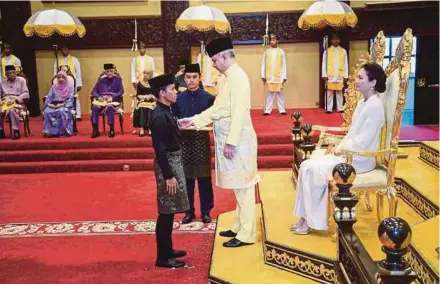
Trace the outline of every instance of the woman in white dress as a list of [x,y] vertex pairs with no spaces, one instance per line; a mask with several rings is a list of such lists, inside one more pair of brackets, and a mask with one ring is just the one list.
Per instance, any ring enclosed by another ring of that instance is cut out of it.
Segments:
[[[345,162],[345,158],[339,154],[341,148],[358,151],[377,150],[379,145],[379,140],[381,129],[385,122],[385,117],[383,105],[377,93],[383,93],[386,88],[386,76],[381,66],[375,63],[366,63],[359,71],[356,78],[356,89],[363,94],[364,99],[359,102],[353,115],[352,124],[346,136],[342,139],[338,145],[329,145],[324,155],[319,155],[319,150],[315,151],[311,158],[303,162],[300,167],[297,188],[297,192],[294,210],[294,216],[300,219],[296,224],[291,226],[291,230],[296,234],[303,235],[308,234],[312,229],[317,230],[328,230],[328,217],[327,207],[328,183],[331,177],[331,170],[339,163]],[[374,169],[376,165],[375,158],[370,158],[355,156],[353,158],[353,165],[357,173],[362,173],[370,171]]]

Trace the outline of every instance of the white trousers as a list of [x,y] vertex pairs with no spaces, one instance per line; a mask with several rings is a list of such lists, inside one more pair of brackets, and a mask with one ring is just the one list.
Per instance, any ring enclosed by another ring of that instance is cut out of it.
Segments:
[[338,163],[344,162],[344,158],[340,156],[336,156],[332,154],[324,155],[325,150],[319,149],[314,151],[310,159],[303,161],[301,164],[298,177],[296,192],[296,198],[294,208],[294,216],[298,218],[303,218],[307,221],[307,225],[311,228],[317,230],[328,230],[328,183],[331,178],[331,172]]
[[326,111],[332,112],[333,110],[333,100],[334,92],[336,95],[337,107],[337,111],[342,111],[343,109],[343,95],[342,90],[327,90],[327,107]]
[[237,234],[236,238],[241,241],[247,243],[255,243],[256,239],[256,223],[255,200],[255,186],[251,186],[246,188],[234,189],[234,193],[236,198],[237,207],[237,211],[238,215],[235,223],[232,228],[232,232]]
[[273,106],[273,99],[275,95],[277,99],[277,106],[280,113],[286,112],[285,107],[285,101],[283,92],[268,92],[266,101],[266,105],[265,110],[264,112],[269,114],[272,112]]

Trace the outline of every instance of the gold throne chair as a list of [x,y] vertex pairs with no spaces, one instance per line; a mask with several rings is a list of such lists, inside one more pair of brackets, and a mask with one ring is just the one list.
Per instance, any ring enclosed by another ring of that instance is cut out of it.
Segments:
[[[366,173],[358,174],[351,189],[354,194],[361,195],[366,195],[367,205],[370,209],[369,198],[369,193],[375,193],[377,202],[377,217],[380,222],[383,218],[383,206],[384,196],[387,196],[389,207],[389,216],[396,216],[398,201],[397,192],[395,188],[395,169],[398,152],[398,146],[402,115],[405,103],[407,90],[411,67],[411,57],[413,45],[413,39],[412,30],[408,28],[403,35],[399,44],[396,49],[395,57],[391,61],[385,70],[387,77],[385,93],[379,95],[384,106],[385,114],[385,123],[380,136],[380,145],[378,150],[374,151],[355,151],[347,149],[341,149],[341,154],[347,156],[347,162],[351,163],[353,155],[376,158],[377,165],[374,170]],[[329,184],[329,199],[337,188],[332,180]],[[332,203],[329,202],[329,208],[332,212]]]

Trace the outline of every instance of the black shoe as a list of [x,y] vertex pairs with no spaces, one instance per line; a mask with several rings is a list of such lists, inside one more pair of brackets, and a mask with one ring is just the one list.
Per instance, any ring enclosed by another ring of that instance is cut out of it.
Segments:
[[202,214],[201,218],[203,223],[211,223],[212,220],[209,214]]
[[333,113],[330,111],[325,111],[326,115],[327,114]]
[[91,137],[92,138],[96,138],[100,136],[99,130],[98,129],[98,125],[92,125],[93,129],[93,131]]
[[172,255],[173,258],[178,258],[183,257],[187,255],[186,251],[182,250],[173,250]]
[[155,262],[156,267],[173,268],[180,268],[185,266],[186,264],[185,262],[176,260],[174,258],[170,258],[170,259],[164,261],[162,260],[156,260],[156,264]]
[[114,125],[110,125],[109,137],[111,138],[115,137]]
[[195,219],[196,218],[195,214],[187,212],[181,222],[183,224],[188,224],[192,222],[194,218]]
[[76,118],[77,123],[78,122],[82,121],[82,118]]
[[4,130],[0,130],[0,139],[4,139],[6,137],[5,134]]
[[283,115],[286,115],[286,112],[282,112],[279,114]]
[[246,243],[239,240],[235,238],[234,238],[230,240],[224,243],[223,242],[223,247],[235,248],[248,245],[252,245],[252,243]]
[[20,133],[20,131],[18,130],[13,130],[13,133],[12,140],[17,140],[21,138]]
[[267,116],[271,114],[268,113],[263,113],[263,116]]
[[235,238],[237,234],[231,231],[232,230],[228,230],[226,231],[222,231],[218,234],[223,237]]

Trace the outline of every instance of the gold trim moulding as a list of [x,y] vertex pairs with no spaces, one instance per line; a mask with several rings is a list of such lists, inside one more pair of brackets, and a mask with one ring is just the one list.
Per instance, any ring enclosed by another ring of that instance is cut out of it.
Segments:
[[422,143],[420,145],[419,155],[419,159],[438,170],[439,170],[439,152],[438,150],[433,148],[426,144]]
[[426,284],[435,284],[439,283],[439,276],[432,268],[423,258],[416,248],[410,243],[408,253],[404,256],[404,260],[408,262],[413,270],[417,275],[417,281],[415,282]]
[[395,178],[395,187],[399,197],[401,198],[421,216],[424,220],[430,219],[438,215],[440,210],[439,206],[420,193],[402,178]]
[[335,261],[323,261],[307,255],[305,253],[289,251],[285,250],[267,242],[265,242],[266,249],[265,250],[264,260],[267,265],[282,269],[287,271],[321,283],[329,283],[327,284],[339,283],[335,269]]

